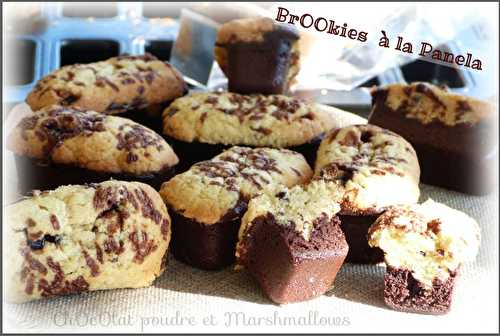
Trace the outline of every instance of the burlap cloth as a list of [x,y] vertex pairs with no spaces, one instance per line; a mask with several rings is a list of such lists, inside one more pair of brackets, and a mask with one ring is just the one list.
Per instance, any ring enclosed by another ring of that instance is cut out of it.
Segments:
[[[332,333],[367,332],[498,332],[498,192],[488,196],[470,196],[430,186],[422,185],[421,201],[431,198],[467,213],[479,222],[482,232],[482,245],[478,256],[474,263],[463,265],[460,278],[455,289],[454,300],[451,311],[443,316],[422,315],[396,312],[385,307],[383,299],[384,265],[357,265],[345,264],[337,275],[333,288],[324,295],[311,301],[281,306],[273,304],[264,296],[259,287],[247,273],[234,271],[231,267],[219,272],[201,271],[183,264],[170,257],[169,264],[163,275],[154,282],[152,287],[140,289],[124,289],[87,293],[17,305],[4,303],[3,332],[96,332],[100,331],[133,332],[324,332]],[[4,179],[8,184],[14,179]]]

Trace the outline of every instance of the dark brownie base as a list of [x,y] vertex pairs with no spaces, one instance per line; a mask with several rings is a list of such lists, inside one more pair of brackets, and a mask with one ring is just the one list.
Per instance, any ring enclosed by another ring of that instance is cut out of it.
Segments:
[[172,222],[172,234],[171,249],[175,258],[187,264],[201,269],[210,270],[218,270],[230,265],[234,262],[238,231],[241,223],[241,216],[246,209],[247,202],[241,199],[236,207],[230,211],[218,222],[213,224],[207,225],[185,217],[174,211],[170,211]]
[[272,215],[256,218],[249,229],[241,248],[239,261],[258,282],[267,296],[275,303],[282,304],[308,300],[323,294],[331,288],[337,273],[342,265],[347,254],[348,247],[340,227],[340,221],[336,217],[329,221],[325,220],[315,223],[315,229],[310,240],[306,241],[298,233],[287,227],[277,224]]
[[445,282],[435,280],[432,288],[424,287],[422,283],[414,278],[410,271],[404,269],[388,267],[385,277],[385,281],[384,298],[387,305],[393,309],[406,312],[430,314],[443,314],[449,311],[451,304],[454,285],[456,279],[457,273],[453,273]]
[[168,167],[158,172],[139,176],[127,174],[117,174],[94,171],[68,165],[61,165],[16,155],[15,157],[19,180],[18,188],[20,193],[25,194],[33,190],[51,190],[63,185],[97,183],[111,179],[126,181],[133,181],[142,182],[150,185],[158,191],[161,186],[161,184],[171,178],[175,173],[175,167]]
[[368,243],[367,236],[368,230],[378,217],[378,213],[377,215],[356,216],[346,215],[340,215],[341,227],[349,247],[349,251],[345,262],[368,264],[375,264],[384,261],[384,256],[383,251],[377,247],[370,247]]
[[402,136],[411,143],[417,154],[421,170],[421,182],[475,195],[482,195],[492,192],[495,187],[494,179],[496,178],[495,163],[498,153],[498,148],[494,141],[494,136],[492,132],[492,125],[485,122],[472,127],[467,125],[460,125],[453,127],[448,127],[439,123],[435,122],[424,125],[414,119],[407,118],[398,111],[391,111],[386,107],[382,105],[384,98],[382,96],[380,103],[377,99],[376,107],[372,112],[369,118],[369,123],[394,131]]
[[[212,159],[215,156],[232,147],[234,145],[211,144],[196,142],[189,143],[177,140],[170,137],[165,137],[166,140],[173,149],[179,158],[179,163],[176,167],[177,173],[181,173],[189,169],[193,165],[198,162]],[[319,136],[308,143],[302,145],[290,147],[287,149],[301,153],[305,158],[309,165],[313,167],[316,157],[316,153],[323,136]],[[252,147],[254,146],[241,145],[241,146]]]
[[487,156],[480,158],[476,158],[444,151],[429,145],[415,144],[413,145],[417,153],[421,168],[421,180],[423,183],[437,186],[473,195],[484,195],[490,193],[495,187],[493,171],[495,164],[495,155]]
[[258,42],[248,42],[230,43],[225,45],[228,55],[227,74],[229,91],[244,94],[258,93],[265,94],[283,94],[287,92],[288,88],[287,78],[290,65],[295,61],[291,59],[292,44],[298,38],[298,34],[290,29],[282,28],[264,34],[263,40]]

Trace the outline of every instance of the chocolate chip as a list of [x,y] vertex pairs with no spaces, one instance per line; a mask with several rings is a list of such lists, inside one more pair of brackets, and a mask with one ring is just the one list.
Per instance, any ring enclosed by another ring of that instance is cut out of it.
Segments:
[[427,223],[427,230],[429,230],[432,232],[437,235],[440,231],[440,227],[441,223],[440,220],[436,219],[433,220]]
[[151,85],[153,82],[155,75],[155,73],[153,72],[148,72],[144,77],[147,82]]
[[373,133],[369,131],[363,131],[361,135],[360,140],[364,143],[366,143],[370,141],[372,136],[373,136]]
[[134,162],[138,160],[139,159],[138,155],[135,154],[131,152],[130,151],[127,155],[126,160],[128,164],[129,162],[129,164]]
[[27,218],[29,219],[26,219],[26,224],[28,227],[32,227],[36,226],[36,222],[31,218]]
[[207,112],[203,112],[201,116],[200,115],[200,119],[201,123],[204,123],[205,119],[206,119],[208,114]]
[[99,275],[99,267],[95,260],[90,256],[86,250],[83,250],[82,252],[84,256],[87,266],[89,267],[91,271],[91,275],[94,277],[98,275]]
[[178,112],[179,112],[179,109],[175,107],[169,107],[169,109],[167,111],[167,115],[168,117],[172,117],[174,115]]
[[131,241],[133,249],[135,253],[133,260],[135,262],[141,264],[147,256],[156,250],[158,246],[155,243],[153,239],[149,240],[147,232],[141,231],[139,239],[139,233],[136,231],[129,233],[129,240]]
[[97,260],[100,261],[98,262],[102,264],[104,263],[103,258],[103,253],[101,248],[99,244],[96,241],[95,246],[96,250],[96,254]]
[[38,283],[38,288],[42,297],[48,297],[56,295],[62,295],[76,293],[80,292],[87,291],[89,287],[89,285],[82,276],[78,276],[75,280],[70,281],[65,279],[65,275],[59,263],[55,262],[51,257],[47,257],[47,264],[52,270],[54,274],[53,280],[49,283],[46,279],[40,279]]
[[59,230],[60,228],[60,227],[57,217],[53,214],[51,214],[50,217],[50,221],[54,230]]
[[253,130],[260,133],[265,134],[263,135],[268,135],[272,133],[272,130],[268,128],[260,127],[256,127],[258,128],[250,128]]
[[123,80],[120,82],[124,85],[130,85],[135,83],[134,79],[130,78],[127,78]]

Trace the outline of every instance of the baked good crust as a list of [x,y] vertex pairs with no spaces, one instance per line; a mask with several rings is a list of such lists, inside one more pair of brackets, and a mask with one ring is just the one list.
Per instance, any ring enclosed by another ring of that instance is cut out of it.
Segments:
[[304,158],[301,154],[284,149],[233,147],[210,160],[198,163],[191,167],[187,172],[177,175],[162,185],[160,193],[168,206],[178,213],[185,217],[207,225],[217,223],[243,198],[247,201],[253,196],[263,193],[273,193],[283,185],[290,186],[307,182],[313,173]]
[[168,63],[158,60],[154,55],[146,54],[138,56],[123,55],[99,62],[87,64],[79,64],[64,66],[41,79],[29,94],[26,100],[27,104],[35,111],[51,105],[58,105],[78,107],[103,113],[112,114],[122,113],[131,110],[139,110],[170,101],[183,95],[186,90],[186,85],[180,73]]
[[[173,138],[186,142],[196,141],[213,144],[264,146],[280,148],[306,144],[331,129],[343,126],[342,116],[345,112],[336,108],[318,104],[304,102],[300,100],[282,95],[242,95],[234,93],[226,92],[222,93],[197,93],[177,99],[163,112],[163,133]],[[364,119],[360,118],[355,120],[363,123]]]
[[419,185],[420,170],[417,156],[412,146],[403,138],[392,132],[373,125],[352,125],[329,132],[325,137],[319,147],[315,167],[315,178],[333,181],[343,191],[344,195],[341,204],[342,214],[365,215],[379,213],[388,206],[396,204],[411,204],[417,202],[420,194]]
[[51,191],[37,192],[31,197],[9,206],[5,208],[6,218],[6,242],[7,298],[11,302],[23,302],[58,295],[105,289],[122,288],[134,288],[147,286],[163,272],[170,236],[170,219],[167,209],[158,193],[147,185],[135,182],[124,182],[111,180],[99,184],[83,186],[79,185],[63,186]]
[[[429,123],[436,122],[452,127],[458,124],[476,124],[483,120],[488,120],[493,117],[495,111],[493,106],[486,102],[447,91],[447,90],[428,83],[419,82],[408,84],[394,84],[388,85],[372,90],[372,95],[374,98],[374,105],[380,102],[386,104],[389,108],[389,112],[395,113],[399,111],[404,111],[406,118],[416,119],[424,125]],[[376,97],[380,95],[386,95],[387,98],[379,101]],[[375,105],[372,109],[376,109]]]
[[128,119],[106,115],[92,111],[85,111],[69,107],[51,106],[21,120],[8,136],[7,147],[15,153],[38,159],[48,159],[55,163],[71,165],[96,171],[115,173],[126,173],[140,175],[161,171],[178,163],[178,158],[166,141],[160,136],[151,130]]

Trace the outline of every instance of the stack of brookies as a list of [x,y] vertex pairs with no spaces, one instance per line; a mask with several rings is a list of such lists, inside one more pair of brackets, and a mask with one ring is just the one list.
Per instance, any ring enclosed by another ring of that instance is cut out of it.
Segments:
[[341,126],[338,115],[340,110],[318,104],[308,103],[285,95],[299,70],[299,33],[293,25],[278,23],[268,18],[259,17],[234,20],[222,25],[217,34],[217,40],[214,52],[216,60],[227,76],[229,92],[207,93],[199,93],[177,99],[163,112],[163,132],[173,144],[175,150],[180,155],[181,169],[186,169],[197,161],[209,159],[233,145],[260,147],[287,148],[298,151],[303,154],[312,166],[314,162],[317,147],[325,132]]
[[33,112],[22,119],[8,136],[8,147],[16,156],[21,193],[33,190],[33,196],[7,208],[9,266],[9,295],[13,301],[25,301],[42,297],[101,289],[148,286],[163,271],[170,239],[170,218],[159,193],[147,185],[137,182],[105,181],[111,179],[145,182],[157,188],[174,173],[172,168],[179,162],[177,156],[163,138],[152,130],[125,117],[135,119],[161,130],[161,111],[169,102],[185,93],[186,87],[181,75],[167,63],[158,60],[150,55],[137,56],[122,56],[91,64],[66,66],[41,79],[26,99]]
[[[20,181],[22,192],[34,189],[50,189],[60,185],[99,182],[111,178],[143,181],[157,187],[172,174],[172,167],[178,163],[178,158],[163,138],[150,129],[124,117],[137,120],[141,123],[153,123],[154,128],[161,129],[161,111],[169,102],[185,93],[186,87],[180,73],[168,64],[148,54],[140,56],[120,56],[96,63],[65,66],[41,79],[26,99],[34,114],[23,118],[9,137],[9,148],[16,154],[19,171],[22,177]],[[151,112],[157,116],[151,119]]]
[[[424,181],[479,194],[490,184],[478,178],[491,170],[497,148],[491,141],[493,110],[487,103],[455,95],[426,84],[396,85],[374,91],[374,105],[369,124],[364,119],[328,106],[302,101],[285,95],[299,70],[298,31],[291,25],[278,23],[265,17],[230,21],[218,31],[215,58],[229,79],[228,92],[197,93],[183,97],[187,90],[181,75],[174,68],[150,55],[117,57],[101,62],[63,67],[42,79],[26,99],[34,113],[22,119],[8,136],[8,148],[16,154],[22,190],[45,189],[7,208],[8,233],[9,295],[16,301],[102,289],[147,286],[163,272],[170,240],[170,219],[165,203],[172,211],[172,250],[176,258],[190,265],[212,271],[236,262],[257,280],[270,300],[280,304],[313,299],[330,289],[344,261],[363,263],[386,262],[385,301],[395,309],[418,312],[443,313],[449,309],[454,281],[461,264],[475,257],[479,244],[479,230],[473,218],[430,200],[418,206],[420,170],[417,153],[422,163]],[[143,124],[160,131],[172,141],[176,154],[165,139]],[[181,170],[173,177],[173,169],[180,155]]]
[[493,106],[486,102],[452,93],[427,83],[414,83],[409,85],[399,84],[390,85],[373,91],[373,109],[369,118],[369,123],[381,126],[396,132],[408,140],[416,149],[422,169],[422,182],[473,194],[484,194],[492,191],[495,185],[495,165],[498,155],[498,144],[495,138],[495,132],[498,122],[498,116]]
[[274,193],[283,185],[290,186],[307,182],[312,175],[312,171],[301,154],[285,149],[233,147],[208,161],[203,161],[194,165],[187,171],[171,179],[162,186],[160,193],[167,204],[172,209],[173,227],[172,249],[175,257],[191,265],[205,269],[218,269],[231,264],[234,259],[236,241],[242,215],[246,210],[248,201],[253,197],[262,193]]
[[376,263],[382,261],[383,255],[379,249],[369,247],[366,237],[368,229],[375,220],[388,206],[400,204],[412,204],[417,203],[420,195],[419,184],[420,169],[416,154],[411,145],[400,136],[390,131],[371,125],[354,125],[332,131],[326,135],[319,148],[315,168],[315,178],[333,182],[335,188],[341,191],[342,195],[340,202],[340,217],[343,230],[350,248],[347,261],[362,263]]

